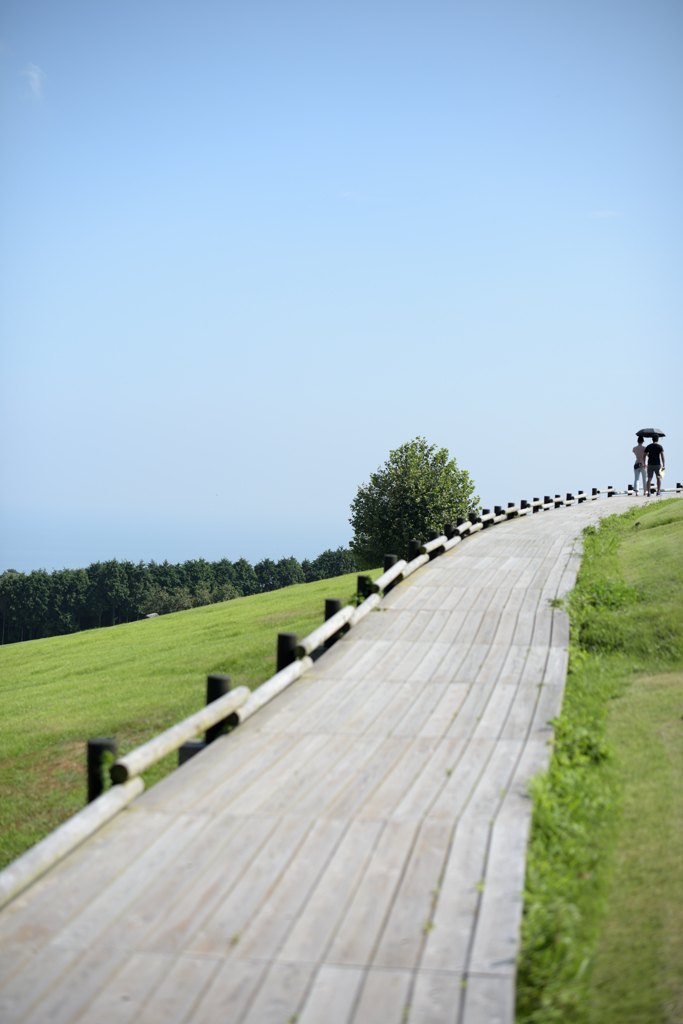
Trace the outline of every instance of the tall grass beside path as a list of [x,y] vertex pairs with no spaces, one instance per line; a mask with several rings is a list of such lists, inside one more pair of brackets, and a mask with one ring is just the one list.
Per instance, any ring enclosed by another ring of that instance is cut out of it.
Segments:
[[[275,673],[276,634],[282,630],[305,635],[323,622],[324,598],[338,597],[348,604],[355,594],[356,575],[347,575],[170,614],[159,618],[0,647],[0,867],[5,865],[84,805],[86,797],[85,742],[94,736],[116,736],[122,754],[203,707],[207,675],[216,672],[230,673],[234,686],[243,684],[253,688]],[[148,786],[175,768],[178,755],[170,755],[143,775]]]
[[635,506],[622,516],[612,516],[585,531],[583,558],[575,589],[568,601],[571,624],[570,669],[550,767],[533,782],[534,813],[529,844],[521,952],[518,969],[517,1021],[526,1024],[679,1024],[683,1017],[683,883],[680,876],[683,817],[676,802],[682,792],[683,728],[683,500],[674,499]]

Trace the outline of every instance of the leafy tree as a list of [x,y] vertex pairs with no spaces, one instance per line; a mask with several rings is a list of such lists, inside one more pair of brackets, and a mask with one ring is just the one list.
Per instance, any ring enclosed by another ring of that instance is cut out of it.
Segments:
[[351,506],[352,514],[350,521],[355,533],[351,546],[358,568],[365,569],[381,565],[385,552],[405,557],[410,538],[426,539],[429,530],[442,530],[444,524],[479,508],[479,497],[473,494],[475,485],[467,472],[458,468],[455,459],[449,459],[448,449],[428,445],[424,437],[418,437],[392,451],[386,463],[370,476],[370,483],[359,487]]
[[312,561],[304,560],[302,564],[306,582],[325,579],[356,572],[358,568],[353,552],[341,546],[337,550],[328,549],[323,552]]
[[268,558],[266,558],[254,566],[254,573],[258,582],[260,592],[265,592],[277,589],[279,585],[277,579],[277,568],[275,562]]
[[253,594],[260,592],[259,582],[253,567],[246,559],[240,558],[234,565],[235,575],[234,584],[242,596]]
[[281,558],[276,565],[276,582],[277,588],[285,587],[305,582],[305,577],[301,565],[293,555],[287,558]]

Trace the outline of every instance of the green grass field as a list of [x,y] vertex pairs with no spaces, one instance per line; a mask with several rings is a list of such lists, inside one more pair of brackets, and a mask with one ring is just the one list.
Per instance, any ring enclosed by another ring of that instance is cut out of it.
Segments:
[[[0,647],[0,867],[7,863],[85,804],[85,740],[98,736],[116,736],[121,754],[199,709],[204,704],[207,673],[228,672],[235,685],[257,686],[275,672],[276,634],[283,630],[305,635],[322,622],[325,597],[339,597],[347,604],[355,594],[356,575],[348,575],[206,606],[133,623]],[[178,761],[173,754],[144,774],[147,786],[172,770]]]
[[683,501],[675,499],[635,507],[625,515],[604,520],[599,530],[586,530],[582,565],[570,605],[572,643],[565,704],[556,728],[556,743],[550,770],[533,782],[534,814],[528,857],[522,952],[519,967],[517,1020],[526,1024],[679,1024],[683,1019],[683,569]]

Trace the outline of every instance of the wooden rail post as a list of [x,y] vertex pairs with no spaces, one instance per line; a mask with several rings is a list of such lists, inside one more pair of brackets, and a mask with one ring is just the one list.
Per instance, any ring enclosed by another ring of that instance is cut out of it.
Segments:
[[[486,509],[482,509],[482,516],[486,516],[490,514],[490,509],[484,508]],[[482,523],[483,529],[485,529],[491,525],[490,521],[489,521]]]
[[412,561],[419,556],[420,552],[420,542],[416,539],[409,539],[408,550],[408,562]]
[[295,660],[294,652],[297,645],[298,638],[296,633],[283,632],[278,634],[277,641],[277,648],[276,671],[279,672],[290,664]]
[[87,741],[87,803],[91,802],[101,795],[104,790],[103,779],[103,761],[105,753],[111,753],[116,758],[118,747],[117,741],[113,738],[96,738]]
[[554,506],[555,508],[559,508],[560,507],[562,502],[561,499],[561,495],[557,494],[555,494]]
[[[534,504],[532,514],[536,513],[540,511],[539,506],[535,505]],[[531,500],[534,502],[540,501],[540,498],[536,497],[535,497]]]
[[[231,690],[231,676],[223,674],[212,674],[207,677],[206,704],[210,704],[215,700],[223,696]],[[225,726],[237,724],[237,716],[233,714],[226,719],[218,723],[206,730],[205,737],[206,744],[213,742],[221,733]]]
[[478,522],[480,522],[480,517],[475,512],[471,512],[468,514],[468,518],[471,524],[474,525]]
[[450,540],[454,536],[456,532],[456,528],[454,524],[449,522],[444,524],[444,535]]
[[612,497],[614,493],[614,490],[613,485],[608,485],[607,492],[608,499]]
[[[443,535],[437,530],[429,530],[428,533],[428,541],[434,540]],[[429,553],[429,557],[430,561],[437,557],[439,554],[443,553],[443,547],[440,547]]]
[[[391,569],[398,561],[398,556],[394,554],[385,554],[383,562],[383,572],[385,573]],[[394,587],[401,577],[391,582],[384,588],[384,593],[387,593]]]
[[[517,511],[513,512],[506,513],[507,517],[508,520],[514,518],[518,515]],[[515,503],[513,502],[508,502],[508,509],[515,508]]]
[[[327,621],[340,611],[342,610],[343,604],[340,599],[325,599],[324,621]],[[324,641],[324,647],[327,649],[333,645],[343,634],[343,628]]]
[[371,594],[371,577],[367,575],[357,575],[357,605],[359,605]]
[[[178,766],[181,766],[220,736],[226,726],[234,726],[240,723],[237,715],[233,713],[226,718],[210,727],[206,731],[204,740],[197,739],[186,741],[178,750]],[[206,696],[206,706],[231,691],[231,677],[227,674],[217,674],[207,675]]]

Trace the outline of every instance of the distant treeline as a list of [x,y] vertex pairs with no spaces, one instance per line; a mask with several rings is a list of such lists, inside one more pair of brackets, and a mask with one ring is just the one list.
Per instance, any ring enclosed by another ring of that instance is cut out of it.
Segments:
[[328,549],[312,561],[283,558],[276,563],[267,558],[253,567],[244,557],[233,563],[227,559],[214,562],[199,559],[177,564],[151,562],[147,564],[113,560],[93,563],[85,569],[35,570],[26,574],[10,569],[0,575],[0,609],[3,644],[64,634],[136,620],[151,613],[162,614],[274,590],[294,584],[310,582],[355,572],[357,568],[352,551],[341,547],[336,550]]

